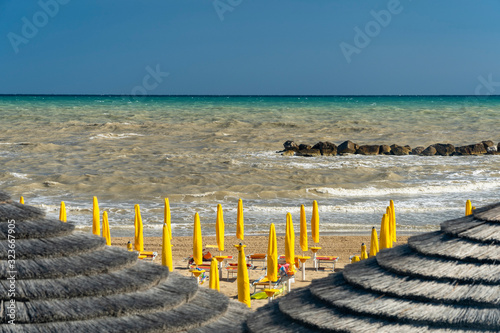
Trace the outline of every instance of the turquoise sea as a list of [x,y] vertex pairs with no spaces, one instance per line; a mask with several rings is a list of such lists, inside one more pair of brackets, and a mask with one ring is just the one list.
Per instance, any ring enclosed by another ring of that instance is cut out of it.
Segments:
[[0,189],[9,192],[15,199],[24,195],[26,203],[44,208],[49,216],[58,217],[59,202],[65,201],[69,218],[79,228],[90,232],[92,197],[97,195],[101,208],[109,212],[112,236],[133,236],[133,204],[140,204],[146,236],[160,236],[163,217],[163,198],[168,197],[171,204],[174,235],[191,235],[194,212],[200,212],[203,234],[215,234],[216,205],[222,203],[227,233],[235,233],[237,200],[243,198],[246,234],[266,234],[270,223],[275,223],[278,232],[284,232],[287,211],[298,224],[300,204],[305,204],[308,221],[311,214],[312,201],[317,199],[320,209],[320,231],[331,233],[369,233],[372,226],[378,226],[390,199],[395,200],[398,229],[401,233],[421,232],[438,229],[439,222],[464,215],[465,200],[470,199],[478,207],[500,200],[500,155],[443,157],[403,156],[383,156],[285,157],[278,153],[286,140],[310,144],[320,141],[329,141],[339,144],[348,139],[360,144],[394,144],[426,147],[434,143],[471,144],[486,140],[499,141],[500,98],[467,96],[281,97],[193,96],[167,97],[49,96],[0,96]]

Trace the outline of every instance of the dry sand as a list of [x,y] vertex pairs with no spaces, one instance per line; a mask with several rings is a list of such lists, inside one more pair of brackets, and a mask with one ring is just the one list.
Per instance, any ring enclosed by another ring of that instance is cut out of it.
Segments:
[[[324,255],[338,256],[339,260],[335,267],[336,272],[341,271],[348,262],[351,255],[359,255],[361,246],[364,241],[369,251],[370,235],[366,236],[320,236],[320,244],[314,244],[309,236],[309,246],[319,246],[323,248],[317,254]],[[185,276],[191,276],[185,258],[191,255],[193,242],[191,237],[174,237],[172,241],[172,250],[174,266],[174,270]],[[296,274],[295,283],[292,284],[292,290],[309,285],[313,279],[322,278],[332,273],[330,264],[323,270],[315,271],[312,267],[312,260],[306,262],[306,281],[301,281],[301,271]],[[246,236],[242,243],[246,245],[245,254],[260,253],[266,253],[268,241],[267,236]],[[237,287],[236,278],[226,279],[227,275],[224,271],[219,290],[230,298],[237,299]],[[162,239],[158,237],[146,237],[145,242],[145,250],[158,252],[158,256],[154,262],[161,265],[161,253]],[[235,259],[231,262],[237,262],[237,251],[233,245],[242,242],[234,236],[225,236],[225,250],[221,255],[232,255]],[[257,262],[255,269],[249,271],[249,277],[251,282],[264,274],[263,265]],[[134,242],[133,237],[114,237],[112,241],[112,245],[126,248],[128,241]],[[285,236],[277,236],[279,254],[284,254]],[[267,300],[251,300],[252,310],[267,304]],[[204,236],[203,244],[216,245],[215,236]],[[406,244],[408,238],[407,236],[400,236],[396,245]],[[296,246],[295,251],[296,255],[302,255],[298,242],[300,238],[296,237]],[[219,255],[218,251],[211,250],[211,255]],[[312,252],[308,251],[303,254],[312,257]],[[201,286],[208,287],[208,281]]]

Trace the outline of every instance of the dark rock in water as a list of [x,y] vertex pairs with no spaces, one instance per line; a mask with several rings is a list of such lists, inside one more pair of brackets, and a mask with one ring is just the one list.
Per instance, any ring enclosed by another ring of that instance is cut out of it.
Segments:
[[362,145],[357,149],[356,154],[369,155],[378,155],[380,150],[380,146],[378,145]]
[[404,146],[404,147],[394,144],[390,146],[391,150],[391,153],[394,155],[409,155],[410,151],[411,153],[411,148],[408,146]]
[[500,151],[500,141],[497,146],[497,151]]
[[442,156],[448,156],[455,152],[455,147],[451,144],[443,144],[439,143],[434,145],[433,145],[436,150],[437,154],[441,155]]
[[333,143],[326,141],[328,142],[319,142],[312,147],[312,149],[319,149],[321,154],[321,155],[328,156],[332,156],[337,154],[337,146]]
[[391,153],[391,149],[389,145],[381,145],[379,149],[379,154],[390,155]]
[[295,151],[299,150],[299,146],[293,141],[289,140],[283,144],[284,148],[286,151],[290,150]]
[[483,143],[476,143],[478,144],[469,145],[470,153],[472,155],[478,155],[487,153],[487,151]]
[[338,146],[337,151],[338,154],[352,154],[356,152],[356,145],[351,141],[346,141],[344,142]]
[[465,146],[455,148],[455,155],[477,155],[484,154],[488,153],[483,143],[480,143],[476,144]]
[[293,156],[295,155],[295,151],[293,150],[287,150],[283,151],[282,155],[285,156]]
[[482,141],[482,143],[485,147],[485,149],[489,149],[487,148],[490,147],[494,146],[494,142],[490,140],[485,140],[487,141]]
[[299,150],[307,150],[312,148],[312,146],[304,144],[300,144],[299,146]]
[[299,151],[295,152],[295,155],[298,156],[310,157],[321,156],[321,152],[319,149],[315,149],[309,148],[311,149],[300,149]]
[[417,147],[413,149],[412,148],[411,155],[420,155],[425,149],[425,147],[421,146],[419,146]]
[[428,147],[423,151],[422,151],[421,155],[426,156],[432,156],[436,154],[437,152],[436,148],[432,145]]
[[456,155],[460,156],[465,155],[470,155],[470,150],[469,146],[460,146],[455,148],[455,153],[452,155]]

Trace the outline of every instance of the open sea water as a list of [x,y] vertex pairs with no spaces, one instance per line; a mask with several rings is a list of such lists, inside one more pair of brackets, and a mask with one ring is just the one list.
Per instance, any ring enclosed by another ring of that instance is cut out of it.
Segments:
[[134,204],[140,204],[145,236],[161,236],[164,198],[169,197],[174,236],[191,236],[194,212],[199,212],[204,235],[215,235],[216,204],[223,206],[227,234],[235,233],[237,200],[242,197],[244,204],[245,234],[267,234],[270,223],[275,223],[278,232],[284,233],[287,212],[291,212],[298,231],[300,205],[304,204],[309,222],[313,200],[318,200],[321,233],[369,234],[372,226],[380,226],[381,217],[391,199],[395,201],[398,233],[415,233],[436,230],[442,221],[463,216],[467,198],[477,207],[500,201],[500,156],[379,156],[285,157],[277,153],[286,140],[310,144],[320,141],[330,141],[339,144],[348,139],[360,144],[394,144],[426,147],[434,143],[471,144],[486,140],[499,141],[500,97],[435,96],[353,97],[147,97],[141,98],[94,96],[0,96],[0,188],[17,199],[24,195],[26,203],[46,209],[48,217],[58,218],[60,201],[65,201],[69,220],[74,221],[79,229],[90,231],[92,222],[92,197],[97,196],[102,210],[108,211],[112,236],[133,236]]

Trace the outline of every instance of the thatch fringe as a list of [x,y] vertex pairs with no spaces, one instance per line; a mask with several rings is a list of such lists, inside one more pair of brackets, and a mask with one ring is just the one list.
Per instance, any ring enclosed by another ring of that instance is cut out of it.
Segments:
[[347,284],[340,272],[313,284],[310,288],[312,295],[334,307],[351,314],[370,316],[387,320],[395,320],[401,323],[410,323],[414,325],[426,325],[438,327],[484,329],[497,329],[500,322],[500,309],[457,305],[447,305],[435,303],[425,303],[399,298],[390,297],[386,295],[370,293],[353,287]]
[[[75,227],[73,223],[65,223],[58,221],[37,218],[33,220],[14,224],[15,236],[15,240],[33,238],[42,238],[59,237],[67,235],[74,231]],[[8,235],[9,225],[6,223],[0,223],[0,240],[4,240],[8,239]]]
[[413,250],[424,255],[441,257],[451,259],[473,262],[490,263],[494,263],[500,260],[500,245],[476,242],[476,241],[458,238],[454,238],[441,232],[434,232],[411,237],[408,241],[409,247]]
[[[295,321],[293,321],[286,315],[280,311],[278,302],[273,302],[257,310],[255,314],[248,319],[247,326],[250,332],[255,333],[261,332],[278,333],[292,333],[299,332],[310,333],[319,332],[316,330],[305,326]],[[330,318],[326,319],[330,321]]]
[[[327,307],[313,296],[308,289],[298,289],[284,299],[279,300],[279,310],[297,322],[315,329],[315,331],[330,332],[428,332],[432,332],[441,331],[441,329],[432,328],[428,326],[401,324],[391,321],[352,314],[342,312],[335,308]],[[260,317],[260,314],[253,317]],[[257,312],[261,312],[260,308]]]
[[479,219],[486,221],[493,222],[500,222],[500,208],[499,206],[495,206],[491,208],[486,210],[475,210],[474,212],[474,216]]
[[16,220],[16,302],[16,326],[7,325],[7,305],[11,298],[8,294],[10,273],[7,258],[9,245],[6,235],[8,228],[7,223],[0,223],[0,290],[0,332],[160,332],[181,331],[211,332],[219,330],[242,332],[246,329],[244,322],[249,312],[247,308],[239,303],[229,301],[227,297],[217,292],[198,287],[195,279],[183,277],[176,273],[170,273],[165,267],[137,260],[137,253],[118,248],[106,247],[104,239],[88,233],[75,232],[73,224],[40,218],[44,213],[35,208],[7,201],[0,202],[0,214],[4,221],[11,218]]
[[[16,298],[32,300],[39,299],[60,299],[78,297],[102,296],[144,290],[152,287],[167,279],[169,270],[159,265],[155,265],[145,262],[137,262],[137,264],[125,269],[109,273],[89,276],[82,275],[70,278],[35,280],[20,280],[16,281]],[[0,283],[0,295],[4,296],[6,301],[9,282],[2,280]]]
[[22,303],[18,307],[16,322],[20,324],[27,323],[38,323],[62,321],[72,321],[93,319],[110,316],[114,317],[131,315],[170,310],[192,300],[197,292],[197,285],[194,279],[183,277],[178,274],[173,274],[167,280],[152,288],[130,293],[116,294],[100,297],[86,297],[67,299],[43,300],[38,300]]
[[[89,233],[75,232],[69,236],[35,239],[24,239],[16,240],[16,259],[56,258],[59,257],[76,255],[104,248],[105,244],[105,239],[102,237],[97,237]],[[6,240],[0,241],[0,260],[7,260],[8,256],[9,243]]]
[[457,235],[462,232],[485,223],[485,221],[475,219],[475,216],[468,216],[457,219],[449,220],[441,223],[440,227],[442,232],[452,235]]
[[202,333],[225,332],[229,332],[240,333],[247,332],[247,327],[245,321],[251,313],[248,309],[246,305],[236,301],[230,300],[228,309],[226,313],[215,321],[204,326],[202,326],[188,330],[189,333]]
[[467,283],[500,284],[500,264],[473,263],[434,257],[426,257],[414,252],[406,245],[402,245],[389,250],[380,252],[376,257],[377,262],[379,266],[388,271],[401,275],[409,275],[426,279],[432,279],[445,280],[451,283],[458,281]]
[[351,285],[365,290],[390,296],[426,302],[438,302],[451,304],[470,305],[488,307],[497,307],[500,303],[500,287],[497,285],[473,284],[433,280],[426,280],[409,275],[405,276],[400,276],[386,271],[380,267],[375,259],[370,258],[355,265],[348,265],[343,272],[344,279]]
[[0,191],[0,203],[3,202],[7,202],[11,201],[11,196],[6,193],[2,191]]
[[[88,276],[92,275],[109,273],[119,269],[123,269],[136,263],[137,259],[137,252],[129,252],[117,247],[106,247],[100,251],[95,251],[67,257],[27,260],[16,260],[16,280],[31,279],[49,279],[73,277],[79,275],[84,275]],[[7,261],[0,261],[0,279],[5,279],[9,277],[9,269]]]
[[[109,332],[175,332],[193,329],[215,322],[222,316],[226,314],[229,304],[228,298],[222,294],[205,288],[201,288],[191,302],[183,304],[174,308],[170,311],[160,311],[126,316],[114,317],[109,316],[95,319],[76,321],[56,322],[37,324],[21,324],[16,326],[24,332]],[[239,324],[246,319],[244,318],[233,318],[235,325]]]
[[16,223],[25,221],[36,218],[42,218],[46,215],[41,209],[31,206],[25,205],[15,202],[9,202],[7,203],[0,204],[0,223],[8,222],[10,220],[15,219]]

